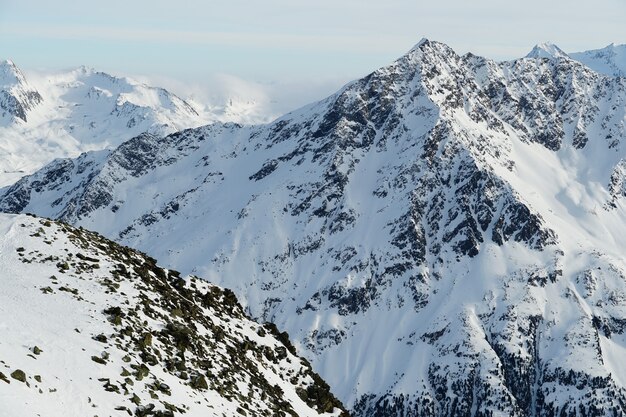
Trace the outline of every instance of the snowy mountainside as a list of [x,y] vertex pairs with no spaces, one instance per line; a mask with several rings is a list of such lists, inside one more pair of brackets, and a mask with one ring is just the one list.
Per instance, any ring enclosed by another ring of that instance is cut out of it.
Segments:
[[113,243],[94,233],[43,219],[25,216],[0,215],[0,262],[3,272],[0,282],[0,330],[0,416],[84,416],[89,415],[188,416],[333,416],[346,415],[339,403],[306,361],[296,356],[287,336],[271,324],[261,325],[247,319],[233,293],[193,277],[181,278],[176,271],[160,269],[152,258]]
[[215,119],[209,113],[197,111],[192,105],[164,89],[152,87],[128,78],[120,78],[83,67],[72,71],[55,74],[32,74],[28,81],[20,70],[11,61],[4,61],[0,66],[0,143],[0,163],[2,167],[0,174],[0,186],[11,183],[58,157],[74,157],[85,151],[113,147],[143,132],[164,135],[186,128],[201,126]]
[[20,121],[27,122],[27,113],[39,104],[42,99],[38,92],[31,87],[27,82],[22,72],[15,65],[12,61],[8,60],[0,61],[0,111],[2,111],[1,118],[2,123]]
[[611,44],[601,49],[570,53],[569,56],[574,59],[582,63],[596,71],[604,74],[622,77],[626,77],[626,44],[617,45],[615,44]]
[[577,52],[567,53],[554,44],[548,42],[544,42],[536,45],[526,56],[528,58],[571,58],[581,63],[595,71],[604,75],[620,77],[626,77],[626,45],[620,45],[612,44],[600,49]]
[[343,402],[359,416],[596,416],[626,413],[626,370],[619,359],[626,351],[626,267],[621,250],[626,244],[625,199],[626,80],[597,73],[567,56],[528,58],[499,63],[470,54],[460,56],[444,44],[424,40],[394,63],[348,85],[332,96],[262,126],[215,124],[162,137],[145,133],[111,150],[87,153],[75,159],[58,160],[2,191],[0,210],[11,212],[31,212],[75,223],[142,250],[185,273],[194,273],[233,289],[254,317],[273,320],[294,338],[297,350],[312,361]]

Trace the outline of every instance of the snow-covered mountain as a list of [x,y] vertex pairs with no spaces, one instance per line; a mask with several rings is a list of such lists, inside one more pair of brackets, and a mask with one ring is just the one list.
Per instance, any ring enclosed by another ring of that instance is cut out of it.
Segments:
[[0,186],[11,183],[58,157],[74,157],[85,151],[113,147],[143,132],[164,135],[186,128],[204,125],[215,119],[211,114],[197,109],[182,99],[164,89],[152,87],[128,78],[119,78],[84,67],[68,72],[40,75],[35,74],[27,81],[23,73],[10,61],[0,62]]
[[621,45],[611,44],[601,49],[579,52],[567,53],[557,46],[548,42],[544,42],[536,45],[526,56],[528,58],[571,58],[585,65],[595,71],[602,74],[619,77],[626,77],[626,45]]
[[579,61],[596,71],[604,74],[622,77],[626,77],[626,44],[619,45],[611,44],[604,48],[582,52],[570,53],[570,57]]
[[499,63],[470,54],[460,56],[444,44],[423,40],[398,61],[346,86],[332,96],[262,126],[216,124],[167,136],[141,135],[112,150],[87,153],[76,159],[59,160],[1,192],[0,209],[12,212],[31,212],[68,221],[142,250],[185,273],[195,273],[234,290],[254,317],[273,320],[294,338],[297,350],[309,359],[356,416],[600,416],[626,414],[626,262],[622,254],[626,243],[626,79],[599,74],[567,56],[528,58]]
[[106,240],[99,235],[47,220],[25,216],[0,215],[0,314],[0,416],[86,416],[90,415],[181,416],[346,416],[343,408],[306,361],[296,356],[287,336],[270,324],[260,325],[247,318],[233,293],[193,277],[181,278],[177,272],[158,268],[154,259]]
[[22,72],[17,68],[11,60],[0,61],[0,108],[1,114],[0,121],[2,125],[19,121],[23,122],[27,122],[27,113],[38,105],[42,99],[39,93],[28,84]]
[[565,58],[569,55],[557,46],[549,42],[545,42],[535,45],[533,48],[526,56],[526,58]]

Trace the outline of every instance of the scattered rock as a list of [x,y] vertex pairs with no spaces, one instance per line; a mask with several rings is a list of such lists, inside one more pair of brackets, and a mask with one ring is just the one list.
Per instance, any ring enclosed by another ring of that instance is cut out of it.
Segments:
[[26,383],[26,375],[23,370],[18,369],[14,371],[13,371],[10,376],[14,379],[24,383]]

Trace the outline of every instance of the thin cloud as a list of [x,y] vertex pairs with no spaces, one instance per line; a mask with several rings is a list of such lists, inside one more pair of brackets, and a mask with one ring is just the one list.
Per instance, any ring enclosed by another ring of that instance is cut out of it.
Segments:
[[88,39],[110,41],[126,41],[160,43],[177,43],[202,45],[255,47],[274,48],[296,48],[317,49],[341,51],[348,48],[354,51],[384,53],[393,45],[410,43],[410,38],[392,35],[320,35],[265,33],[190,31],[159,29],[151,29],[108,26],[52,25],[17,25],[7,24],[0,27],[0,35],[24,36],[38,38],[75,39],[83,40]]

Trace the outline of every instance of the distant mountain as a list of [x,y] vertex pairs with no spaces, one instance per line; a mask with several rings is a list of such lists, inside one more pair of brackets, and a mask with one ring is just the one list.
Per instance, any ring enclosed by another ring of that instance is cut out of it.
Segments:
[[23,74],[15,65],[11,60],[0,61],[0,106],[1,116],[0,121],[3,123],[18,121],[27,122],[27,113],[36,107],[42,100],[41,95],[28,84]]
[[596,71],[604,74],[622,77],[626,77],[626,44],[620,45],[611,44],[606,47],[601,49],[572,53],[568,54],[574,59],[575,59]]
[[612,44],[602,49],[592,50],[582,52],[566,53],[556,45],[549,43],[542,43],[535,46],[530,53],[525,56],[529,58],[569,58],[577,61],[597,72],[609,76],[626,77],[626,45],[618,45]]
[[626,244],[626,79],[598,73],[567,56],[527,58],[499,63],[471,54],[460,56],[445,44],[424,40],[397,61],[345,86],[335,94],[263,126],[218,123],[165,136],[142,134],[112,150],[86,153],[75,159],[58,160],[0,192],[0,210],[33,213],[66,220],[142,250],[185,273],[194,273],[233,289],[254,318],[273,321],[290,333],[299,352],[308,357],[340,398],[358,416],[454,416],[609,416],[626,414],[626,264],[622,251]]
[[200,113],[187,102],[164,89],[151,87],[128,78],[119,78],[84,67],[65,73],[41,76],[27,82],[23,73],[10,61],[0,62],[0,137],[0,185],[5,185],[36,169],[58,157],[77,156],[80,152],[115,146],[143,132],[164,135],[186,128],[201,126],[215,119],[208,113]]
[[287,336],[271,324],[261,325],[248,319],[232,293],[193,277],[183,278],[175,271],[160,269],[150,257],[110,242],[96,234],[46,220],[24,216],[0,215],[0,267],[3,273],[0,279],[0,416],[56,416],[71,417],[123,415],[146,416],[347,416],[341,405],[306,361],[296,356]]
[[569,55],[566,53],[557,46],[549,42],[545,42],[536,45],[526,56],[528,58],[565,58]]

